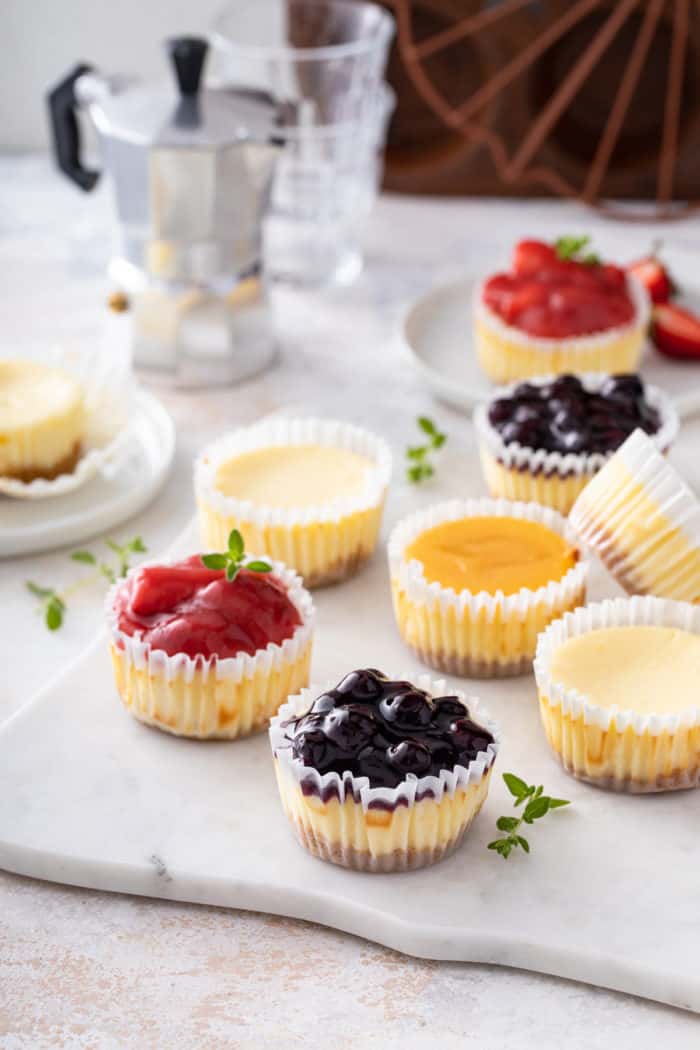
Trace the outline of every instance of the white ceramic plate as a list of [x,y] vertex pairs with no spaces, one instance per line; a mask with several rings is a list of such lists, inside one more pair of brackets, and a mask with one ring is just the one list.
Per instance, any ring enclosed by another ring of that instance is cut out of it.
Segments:
[[50,499],[35,500],[18,500],[0,496],[0,558],[53,549],[64,545],[76,543],[112,528],[141,510],[153,499],[167,476],[175,452],[175,428],[172,420],[158,400],[143,390],[134,391],[133,411],[117,459],[103,462],[97,474],[79,488]]
[[[465,277],[433,288],[413,302],[406,311],[401,322],[401,337],[425,383],[436,396],[456,408],[471,411],[477,404],[490,396],[493,386],[482,371],[477,360],[473,339],[471,301],[476,281],[475,277]],[[669,361],[654,352],[650,345],[646,347],[641,368],[644,377],[671,395],[681,416],[685,418],[700,412],[700,364]],[[685,297],[691,306],[700,306],[700,294]]]

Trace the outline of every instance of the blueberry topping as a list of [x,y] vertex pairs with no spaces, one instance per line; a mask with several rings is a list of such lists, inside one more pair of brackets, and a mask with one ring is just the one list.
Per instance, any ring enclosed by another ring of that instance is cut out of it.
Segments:
[[434,698],[406,681],[392,681],[375,669],[350,672],[336,688],[322,694],[315,700],[308,713],[285,723],[286,737],[294,757],[323,774],[330,771],[368,777],[371,786],[397,787],[410,773],[416,776],[437,775],[442,770],[468,764],[494,740],[488,730],[471,719],[467,706],[455,696]]
[[499,433],[505,444],[517,443],[524,447],[564,453],[610,453],[616,450],[637,427],[649,434],[657,433],[661,426],[660,412],[646,400],[643,382],[636,374],[621,374],[608,377],[598,391],[588,391],[577,376],[563,375],[545,384],[521,383],[514,390],[511,396],[494,400],[489,408],[488,417],[491,424]]

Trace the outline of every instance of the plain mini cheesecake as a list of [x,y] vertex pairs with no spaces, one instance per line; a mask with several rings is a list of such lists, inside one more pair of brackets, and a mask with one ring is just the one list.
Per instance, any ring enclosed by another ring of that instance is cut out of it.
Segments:
[[219,547],[233,527],[243,534],[246,545],[284,561],[302,575],[307,586],[314,587],[340,581],[354,574],[375,550],[391,468],[391,454],[386,444],[366,430],[339,422],[311,419],[281,419],[265,421],[227,435],[201,453],[195,468],[195,486],[203,544]]
[[497,389],[490,402],[478,406],[474,419],[478,437],[482,469],[491,496],[516,500],[534,501],[568,514],[576,499],[588,483],[632,432],[638,428],[648,434],[661,452],[667,452],[679,431],[679,418],[671,400],[660,390],[644,382],[635,374],[609,376],[594,374],[579,376],[567,374],[556,377],[543,377]]
[[85,425],[84,391],[80,383],[66,372],[38,362],[19,360],[0,360],[0,475],[28,483],[37,478],[51,479],[73,471],[80,457]]
[[447,673],[470,677],[501,677],[526,673],[531,667],[538,633],[558,616],[584,602],[587,567],[572,531],[560,514],[534,503],[513,503],[505,501],[473,500],[443,503],[409,516],[397,525],[389,540],[389,560],[394,611],[401,637],[423,662]]
[[308,681],[313,625],[313,606],[297,575],[273,561],[270,572],[255,572],[242,567],[233,580],[228,580],[224,571],[205,567],[199,554],[180,561],[146,565],[134,570],[107,595],[107,610],[111,653],[117,689],[126,707],[137,719],[179,736],[233,739],[262,729],[290,693],[304,687]]
[[697,786],[700,781],[700,609],[686,603],[639,597],[594,603],[551,625],[539,639],[535,667],[542,721],[548,742],[564,768],[578,778],[617,791],[644,793]]
[[290,700],[271,722],[270,737],[281,801],[299,842],[313,855],[339,865],[360,870],[388,872],[417,868],[439,861],[457,847],[485,801],[498,745],[496,727],[478,709],[478,702],[458,694],[444,695],[445,684],[420,675],[417,680],[391,679],[373,668],[351,671],[333,688],[306,691]]
[[596,257],[571,250],[565,238],[552,244],[536,241],[522,241],[516,245],[510,271],[494,274],[476,288],[474,300],[474,321],[477,352],[482,368],[493,382],[506,383],[537,375],[557,375],[567,372],[591,372],[624,373],[636,371],[644,344],[650,313],[649,295],[637,279],[615,265],[600,262]]

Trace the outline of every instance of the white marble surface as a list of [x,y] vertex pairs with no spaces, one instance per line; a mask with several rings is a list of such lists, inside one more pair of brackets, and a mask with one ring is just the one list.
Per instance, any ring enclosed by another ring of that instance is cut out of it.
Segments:
[[[2,874],[0,922],[0,1044],[3,1048],[53,1046],[375,1046],[546,1047],[653,1047],[665,1038],[681,1050],[699,1045],[698,1019],[678,1011],[561,981],[481,966],[422,963],[316,927],[262,917],[63,889]],[[399,452],[410,438],[415,412],[428,409],[450,432],[453,451],[470,449],[471,431],[467,421],[428,401],[393,340],[394,323],[405,302],[432,282],[506,248],[522,230],[553,234],[578,229],[601,231],[598,242],[634,255],[646,249],[649,231],[609,226],[565,205],[387,201],[380,202],[368,237],[368,271],[353,289],[315,298],[283,295],[285,345],[279,368],[236,390],[201,394],[172,393],[164,397],[180,428],[176,470],[158,502],[120,534],[142,533],[154,552],[174,537],[191,512],[190,463],[196,447],[223,427],[290,403],[380,427]],[[108,247],[106,194],[86,199],[53,178],[42,158],[4,158],[0,166],[0,261],[3,271],[1,350],[11,349],[13,342],[66,336],[91,339],[100,327],[106,287],[102,268]],[[62,632],[47,636],[21,589],[27,575],[57,585],[72,577],[76,567],[60,554],[1,564],[0,634],[5,672],[0,690],[0,717],[10,714],[86,645],[100,616],[101,593],[88,591],[73,604]],[[700,226],[693,222],[664,231],[669,242],[691,251],[700,245]],[[681,468],[693,467],[692,442],[676,457]],[[330,973],[342,975],[325,996]],[[459,480],[458,455],[449,464]]]

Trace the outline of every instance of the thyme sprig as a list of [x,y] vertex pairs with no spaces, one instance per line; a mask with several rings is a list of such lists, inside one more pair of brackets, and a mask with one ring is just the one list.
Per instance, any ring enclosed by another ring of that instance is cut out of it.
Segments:
[[435,452],[444,446],[448,436],[439,430],[433,421],[424,415],[417,418],[417,424],[429,440],[425,444],[417,446],[409,446],[406,451],[407,460],[406,475],[408,480],[413,483],[419,483],[435,474],[435,466],[431,458]]
[[554,798],[543,794],[543,786],[529,785],[513,773],[503,773],[503,779],[509,791],[515,798],[514,806],[526,805],[520,817],[506,815],[499,817],[496,823],[497,829],[506,835],[489,843],[488,849],[496,851],[506,860],[514,848],[522,848],[526,853],[530,852],[529,841],[519,832],[523,824],[532,825],[534,821],[543,817],[550,811],[571,804],[568,800]]
[[233,581],[239,573],[240,569],[244,567],[250,571],[258,573],[268,573],[272,571],[272,566],[265,560],[246,560],[244,539],[239,530],[233,529],[230,533],[228,539],[227,550],[223,552],[206,554],[201,556],[201,560],[205,567],[216,570],[225,570],[226,578],[229,582]]

